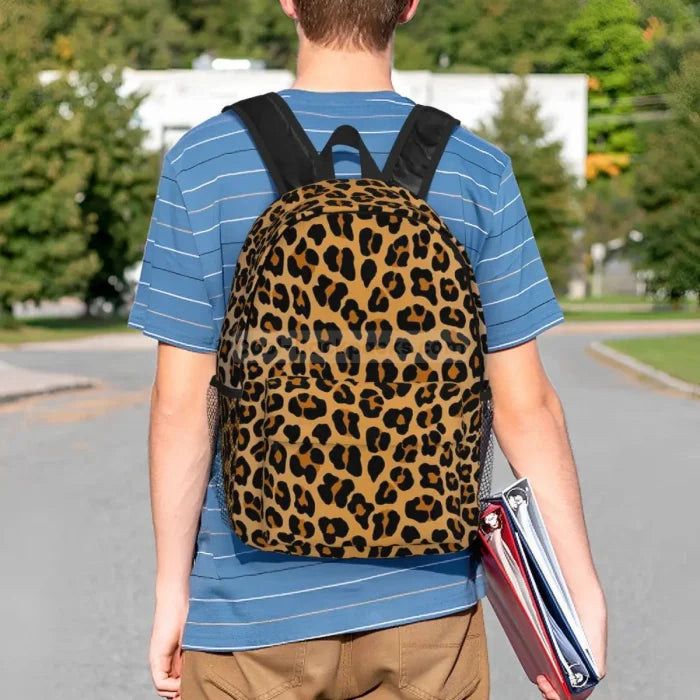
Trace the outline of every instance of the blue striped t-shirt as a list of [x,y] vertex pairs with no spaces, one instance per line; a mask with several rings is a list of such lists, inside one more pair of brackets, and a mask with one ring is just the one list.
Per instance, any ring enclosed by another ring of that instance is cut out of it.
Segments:
[[[216,485],[222,463],[217,453],[203,509],[190,588],[191,597],[183,644],[187,650],[234,651],[348,632],[380,628],[444,615],[473,606],[484,593],[478,560],[472,552],[381,560],[325,560],[259,551],[243,544],[231,529],[219,507]],[[152,338],[195,352],[215,352],[240,249],[253,222],[277,197],[274,186],[244,126],[233,112],[218,115],[189,131],[166,155],[144,254],[142,274],[129,323]],[[490,352],[520,345],[563,320],[542,263],[508,156],[463,128],[451,137],[427,199],[470,254],[482,296]],[[286,90],[281,93],[298,117],[316,148],[320,150],[337,126],[348,123],[356,127],[381,168],[414,102],[394,92],[326,93]],[[336,149],[336,175],[347,178],[360,177],[357,153]]]

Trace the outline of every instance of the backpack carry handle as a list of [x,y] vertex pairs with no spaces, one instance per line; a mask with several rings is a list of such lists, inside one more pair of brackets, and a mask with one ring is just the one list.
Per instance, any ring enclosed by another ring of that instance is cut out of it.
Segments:
[[371,155],[357,129],[349,125],[344,125],[337,128],[330,138],[319,156],[318,174],[321,179],[327,180],[336,178],[333,157],[333,148],[337,145],[343,145],[348,146],[358,151],[360,156],[362,178],[384,180],[384,176]]

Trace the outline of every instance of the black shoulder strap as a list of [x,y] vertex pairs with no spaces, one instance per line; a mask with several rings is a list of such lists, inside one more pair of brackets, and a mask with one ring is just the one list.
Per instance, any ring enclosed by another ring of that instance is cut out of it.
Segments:
[[388,181],[404,187],[423,200],[427,196],[433,179],[450,137],[460,122],[448,114],[432,107],[417,105],[407,119],[388,158],[384,171],[384,176]]
[[276,93],[270,93],[241,101],[223,108],[223,112],[231,110],[236,112],[248,130],[278,190],[280,196],[296,188],[317,181],[316,171],[319,155],[301,125],[284,99]]

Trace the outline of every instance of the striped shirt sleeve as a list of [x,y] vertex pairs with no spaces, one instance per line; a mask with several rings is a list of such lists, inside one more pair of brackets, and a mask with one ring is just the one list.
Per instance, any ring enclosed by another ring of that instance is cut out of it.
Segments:
[[212,305],[205,284],[202,265],[193,234],[187,209],[172,166],[166,157],[164,163],[145,248],[142,269],[134,304],[129,319],[129,325],[162,342],[197,352],[215,352],[218,344],[213,317]]
[[493,352],[522,344],[563,321],[563,316],[544,267],[517,182],[509,160],[499,185],[493,217],[493,223],[485,240],[478,260],[475,265],[475,275],[481,294],[487,330],[488,350]]

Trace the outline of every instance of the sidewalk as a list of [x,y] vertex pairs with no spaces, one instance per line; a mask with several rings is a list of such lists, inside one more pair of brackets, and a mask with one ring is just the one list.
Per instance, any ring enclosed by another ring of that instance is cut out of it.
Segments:
[[671,335],[700,333],[700,319],[658,320],[646,320],[639,320],[583,321],[568,321],[563,324],[552,329],[549,333],[560,335]]
[[97,382],[91,378],[73,375],[32,371],[16,367],[0,360],[0,404],[32,396],[49,394],[59,392],[93,387]]
[[0,344],[0,351],[43,352],[62,352],[66,351],[75,352],[125,351],[138,350],[151,350],[155,348],[156,341],[139,333],[103,333],[74,339],[23,343],[10,345],[6,344]]

